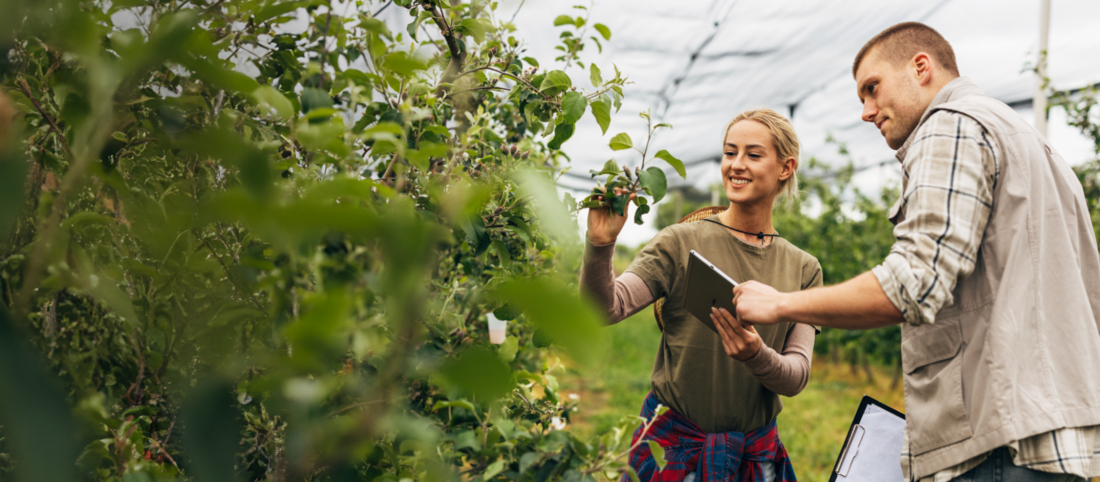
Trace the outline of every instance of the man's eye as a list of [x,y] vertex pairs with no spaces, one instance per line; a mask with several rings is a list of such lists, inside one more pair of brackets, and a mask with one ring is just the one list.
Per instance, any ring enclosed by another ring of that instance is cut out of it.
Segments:
[[868,88],[868,92],[873,94],[877,85],[877,83],[873,84],[871,84]]

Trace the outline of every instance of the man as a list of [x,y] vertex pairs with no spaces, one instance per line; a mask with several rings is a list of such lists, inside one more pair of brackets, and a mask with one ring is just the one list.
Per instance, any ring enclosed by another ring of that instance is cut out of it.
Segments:
[[890,213],[896,241],[884,263],[844,284],[785,294],[757,282],[746,282],[734,290],[737,318],[744,324],[767,324],[785,321],[848,329],[868,329],[902,323],[902,353],[908,422],[902,464],[907,479],[924,481],[973,480],[1079,480],[1100,475],[1100,258],[1082,189],[1073,172],[1047,141],[1006,105],[984,95],[974,83],[959,75],[951,46],[934,29],[912,22],[892,26],[869,41],[857,55],[852,69],[865,121],[875,124],[903,165],[902,195]]

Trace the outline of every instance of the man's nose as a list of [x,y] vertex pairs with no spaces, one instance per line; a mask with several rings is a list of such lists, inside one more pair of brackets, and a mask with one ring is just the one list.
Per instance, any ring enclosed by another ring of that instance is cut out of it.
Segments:
[[866,122],[874,123],[878,112],[877,106],[871,101],[869,100],[863,104],[862,120]]

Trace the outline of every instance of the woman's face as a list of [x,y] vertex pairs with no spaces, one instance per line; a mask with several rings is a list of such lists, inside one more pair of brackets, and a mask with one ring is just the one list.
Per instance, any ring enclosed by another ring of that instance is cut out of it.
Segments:
[[793,173],[797,162],[794,158],[779,159],[770,131],[763,125],[755,121],[743,120],[730,127],[726,134],[721,165],[722,180],[727,197],[731,202],[747,206],[751,205],[764,204],[771,208],[778,193],[780,181],[788,179]]

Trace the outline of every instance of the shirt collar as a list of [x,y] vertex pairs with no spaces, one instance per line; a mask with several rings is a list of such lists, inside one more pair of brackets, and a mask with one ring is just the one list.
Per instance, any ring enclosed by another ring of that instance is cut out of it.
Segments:
[[896,152],[896,157],[899,161],[903,161],[907,153],[908,149],[921,125],[931,114],[937,107],[950,101],[957,100],[967,95],[981,92],[977,85],[967,77],[960,76],[954,79],[942,87],[923,114],[917,125],[903,144]]

